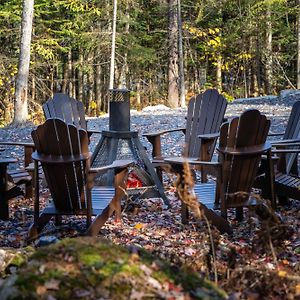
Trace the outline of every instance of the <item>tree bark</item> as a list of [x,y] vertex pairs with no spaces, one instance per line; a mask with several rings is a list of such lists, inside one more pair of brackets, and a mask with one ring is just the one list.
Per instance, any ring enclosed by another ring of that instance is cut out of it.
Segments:
[[101,76],[102,70],[99,57],[97,57],[97,53],[100,53],[100,47],[96,47],[98,48],[95,48],[95,54],[94,52],[95,62],[94,74],[95,90],[95,99],[97,107],[96,110],[96,114],[99,115],[101,111],[102,103],[102,98],[101,91],[102,93],[101,86]]
[[178,18],[178,49],[179,69],[179,75],[180,95],[180,107],[186,107],[185,98],[185,86],[184,67],[184,62],[183,47],[182,28],[181,9],[181,0],[177,0],[177,6],[178,10],[177,14]]
[[83,103],[83,74],[82,70],[84,58],[83,60],[83,52],[81,46],[79,49],[79,60],[78,75],[78,100],[82,101]]
[[176,0],[169,0],[169,55],[168,78],[168,96],[167,105],[173,108],[177,108],[179,103],[178,82],[178,40],[177,27],[178,29],[177,22],[177,5]]
[[109,89],[113,89],[114,87],[114,81],[115,63],[115,48],[116,30],[117,11],[117,0],[114,0],[113,20],[112,35],[111,54],[110,70],[110,74]]
[[270,95],[273,91],[273,79],[272,66],[273,62],[272,55],[272,32],[271,11],[271,6],[268,2],[266,12],[266,61],[265,65],[266,79],[266,93]]
[[218,54],[217,62],[216,77],[217,87],[220,92],[222,89],[222,58],[220,54]]
[[32,30],[33,14],[34,6],[34,0],[23,0],[23,6],[22,19],[21,32],[20,53],[19,57],[18,70],[16,81],[16,85],[14,105],[14,116],[13,125],[20,125],[27,121],[28,117],[28,79],[29,75],[30,55],[31,40]]

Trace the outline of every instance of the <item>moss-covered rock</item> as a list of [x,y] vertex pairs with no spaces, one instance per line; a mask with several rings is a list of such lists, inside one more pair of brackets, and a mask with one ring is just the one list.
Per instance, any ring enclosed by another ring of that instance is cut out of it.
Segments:
[[30,247],[25,247],[27,248],[18,249],[4,248],[0,249],[0,278],[5,277],[7,272],[9,272],[9,268],[12,267],[19,267],[24,263],[26,262],[28,257],[31,256],[34,251],[34,248]]
[[125,248],[115,245],[103,240],[88,238],[80,238],[76,239],[66,239],[56,244],[41,248],[34,253],[27,262],[22,265],[15,274],[0,282],[0,300],[11,299],[119,299],[226,299],[226,294],[211,283],[201,278],[195,273],[173,267],[165,263],[156,260],[145,252],[139,253],[132,253]]

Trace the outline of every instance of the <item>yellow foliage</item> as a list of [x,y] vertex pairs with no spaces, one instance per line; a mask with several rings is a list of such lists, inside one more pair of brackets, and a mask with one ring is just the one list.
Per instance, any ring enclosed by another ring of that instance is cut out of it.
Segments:
[[140,230],[145,227],[145,224],[141,223],[136,223],[138,224],[135,224],[134,228],[138,230]]
[[90,102],[90,106],[91,110],[95,110],[97,108],[97,104],[94,100]]
[[281,270],[279,271],[278,272],[278,276],[281,277],[286,277],[287,273],[286,271]]

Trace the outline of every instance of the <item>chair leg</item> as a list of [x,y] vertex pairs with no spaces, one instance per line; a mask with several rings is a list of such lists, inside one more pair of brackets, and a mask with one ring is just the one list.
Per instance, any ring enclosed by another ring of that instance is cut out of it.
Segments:
[[55,226],[60,226],[62,223],[62,216],[60,215],[55,215]]
[[36,239],[41,231],[42,231],[46,224],[49,222],[53,215],[46,215],[42,213],[37,221],[30,226],[28,234],[28,241]]
[[92,236],[97,236],[101,228],[112,214],[113,214],[114,210],[115,210],[112,204],[111,204],[105,208],[101,214],[97,216],[89,227],[86,233],[87,235]]
[[242,221],[243,219],[243,207],[239,207],[237,208],[236,209],[236,218],[238,221]]
[[285,196],[278,196],[278,203],[283,206],[288,204],[289,197]]
[[181,215],[182,223],[184,224],[188,224],[189,220],[188,222],[189,216],[189,212],[188,208],[186,204],[182,202],[181,205]]
[[33,194],[33,185],[31,180],[29,183],[28,181],[25,185],[25,197],[26,199],[31,198],[32,198]]
[[113,199],[112,200],[112,204],[115,211],[115,220],[118,222],[122,221],[121,220],[121,199],[124,197],[125,193],[127,177],[128,173],[128,169],[126,168],[118,170],[117,171],[115,177],[115,195]]
[[156,172],[158,177],[162,184],[163,182],[163,171],[161,167],[156,167],[155,170],[156,168]]

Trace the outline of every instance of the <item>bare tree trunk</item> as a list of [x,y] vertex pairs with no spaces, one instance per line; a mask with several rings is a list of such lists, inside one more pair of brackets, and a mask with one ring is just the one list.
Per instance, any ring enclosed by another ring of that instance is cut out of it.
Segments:
[[68,65],[66,61],[64,61],[63,66],[63,71],[62,86],[62,93],[67,93],[67,89],[68,77]]
[[67,64],[68,70],[67,69],[68,75],[68,85],[67,83],[68,89],[68,93],[71,97],[75,96],[73,94],[73,81],[72,83],[73,79],[72,64],[72,52],[71,49],[68,53],[68,66]]
[[[119,87],[121,88],[128,87],[128,85],[129,81],[127,77],[128,75],[128,52],[126,48],[124,55],[123,65],[122,65],[120,73]],[[124,33],[127,37],[129,34],[129,28],[130,30],[129,21],[130,16],[129,13],[129,4],[127,0],[126,2],[126,14],[125,12],[126,17],[126,21],[125,26]]]
[[[99,57],[97,57],[97,53],[94,53],[95,59],[95,65],[96,63],[94,70],[95,92],[95,99],[97,107],[96,110],[96,114],[99,115],[101,110],[102,104],[101,85],[101,77],[102,69],[100,63]],[[96,48],[95,51],[99,53],[100,48]]]
[[218,55],[217,62],[216,77],[217,87],[220,92],[222,89],[222,59],[221,55]]
[[137,81],[137,86],[136,84],[137,90],[137,95],[136,93],[137,98],[136,103],[136,108],[137,110],[141,110],[141,82],[140,77]]
[[78,100],[83,101],[83,74],[82,70],[83,62],[83,52],[81,47],[79,50],[79,59],[78,76]]
[[168,96],[167,105],[173,108],[178,107],[178,96],[179,98],[178,89],[178,40],[177,27],[178,29],[177,22],[177,5],[176,0],[169,0],[169,55],[168,78]]
[[113,89],[114,87],[114,80],[115,62],[115,47],[116,29],[117,11],[117,0],[114,0],[114,4],[113,19],[112,38],[111,54],[110,73],[109,89]]
[[178,12],[177,11],[178,21],[178,49],[179,69],[179,74],[180,94],[180,107],[186,107],[185,98],[185,85],[184,68],[184,64],[183,47],[182,28],[181,9],[181,4],[180,0],[177,0]]
[[271,6],[268,2],[267,4],[266,17],[266,62],[265,66],[266,76],[266,90],[267,94],[272,94],[273,90],[273,79],[272,66],[273,62],[272,55],[272,32],[271,11]]
[[21,36],[20,51],[18,67],[18,71],[16,81],[16,85],[14,107],[14,116],[13,125],[20,125],[28,120],[28,115],[28,82],[30,59],[30,52],[32,29],[33,16],[34,4],[34,0],[23,0],[23,11],[22,15]]

